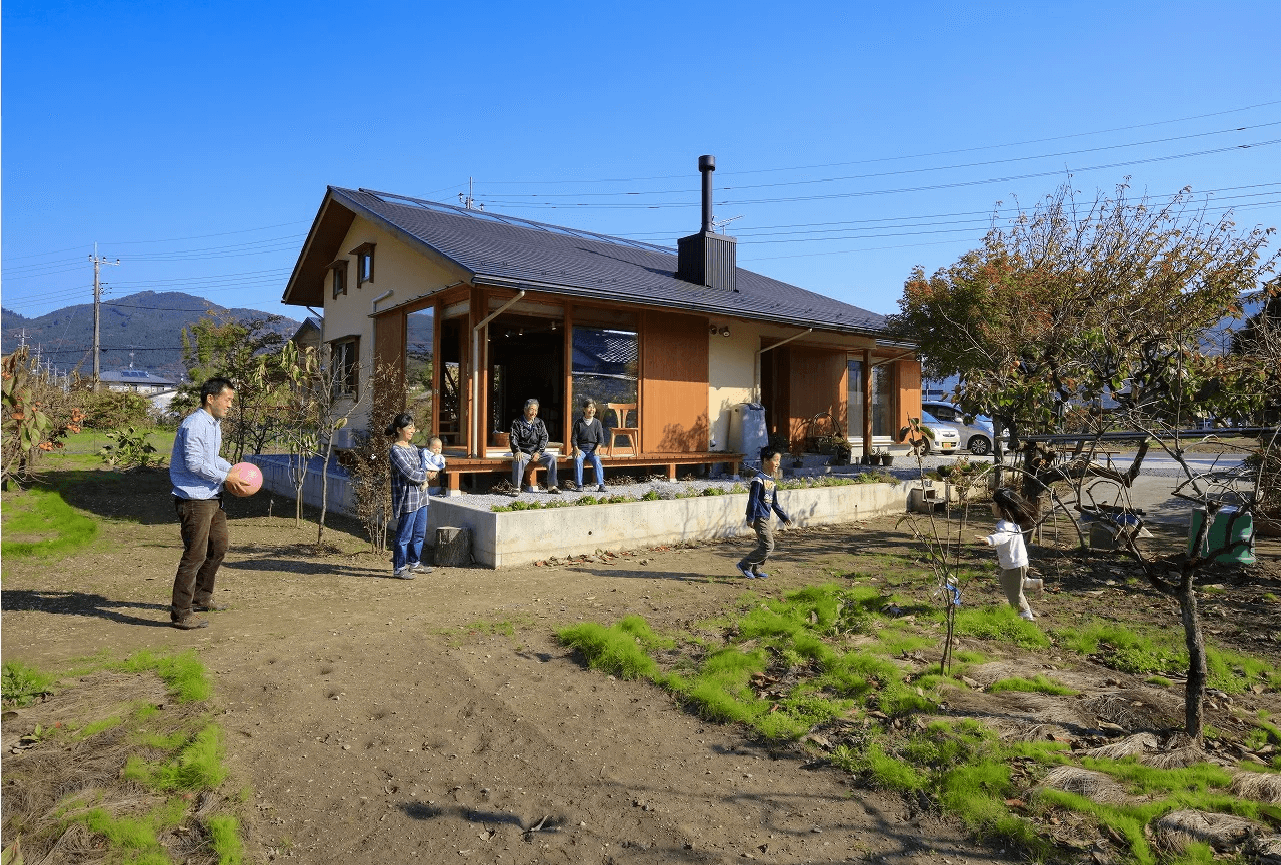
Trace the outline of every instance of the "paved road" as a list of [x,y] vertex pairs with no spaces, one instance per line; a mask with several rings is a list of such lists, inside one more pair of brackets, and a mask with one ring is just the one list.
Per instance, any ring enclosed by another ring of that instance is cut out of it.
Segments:
[[[1147,522],[1187,527],[1196,504],[1173,496],[1175,489],[1186,476],[1181,466],[1169,455],[1149,452],[1143,461],[1140,473],[1127,492],[1114,482],[1095,480],[1087,486],[1095,502],[1109,504],[1123,502],[1134,508],[1145,511]],[[1190,468],[1197,472],[1230,472],[1240,467],[1245,457],[1235,454],[1197,455],[1187,459]],[[1113,455],[1112,467],[1119,472],[1126,472],[1133,463],[1133,453]],[[954,457],[990,462],[992,457],[975,457],[961,452]],[[935,457],[940,462],[953,459],[949,457]],[[1238,489],[1247,489],[1247,485],[1238,485]],[[1088,494],[1085,501],[1090,501]]]

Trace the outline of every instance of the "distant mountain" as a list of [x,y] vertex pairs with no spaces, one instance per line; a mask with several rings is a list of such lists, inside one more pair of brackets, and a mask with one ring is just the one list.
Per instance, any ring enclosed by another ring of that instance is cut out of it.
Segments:
[[[171,378],[181,378],[185,370],[181,360],[181,331],[210,312],[242,322],[267,317],[270,313],[244,308],[225,308],[200,297],[180,292],[142,292],[102,303],[100,313],[101,370],[143,369]],[[7,309],[0,309],[0,346],[6,355],[19,345],[25,330],[25,342],[61,371],[69,372],[77,368],[82,375],[92,373],[93,304],[79,304],[62,308],[38,317],[29,318]],[[301,322],[282,316],[271,329],[286,337],[294,333]]]

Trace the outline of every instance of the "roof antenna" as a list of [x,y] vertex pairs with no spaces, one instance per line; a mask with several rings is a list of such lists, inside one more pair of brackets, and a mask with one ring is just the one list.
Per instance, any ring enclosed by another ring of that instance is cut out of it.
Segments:
[[470,210],[476,209],[484,211],[484,207],[483,203],[476,203],[474,199],[474,178],[469,177],[469,185],[467,194],[458,193],[459,202],[465,209]]

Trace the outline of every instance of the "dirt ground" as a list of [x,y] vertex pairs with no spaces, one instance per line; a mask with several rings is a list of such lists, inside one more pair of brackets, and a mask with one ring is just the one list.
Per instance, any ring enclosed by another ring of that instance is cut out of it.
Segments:
[[[771,580],[749,583],[731,575],[747,540],[504,570],[442,569],[411,582],[390,579],[390,564],[367,553],[354,524],[335,518],[328,536],[340,551],[319,558],[310,551],[316,525],[294,528],[291,505],[277,500],[269,517],[266,497],[230,502],[232,550],[220,574],[216,599],[232,609],[210,615],[210,628],[185,633],[168,627],[169,591],[181,546],[162,477],[131,478],[129,496],[112,495],[109,486],[71,500],[105,519],[102,535],[91,549],[53,564],[18,560],[3,562],[3,658],[55,669],[100,652],[118,658],[140,649],[195,649],[211,673],[215,719],[225,729],[230,791],[250,789],[243,815],[249,861],[534,863],[723,862],[828,863],[854,861],[909,863],[1016,861],[1013,853],[969,839],[962,827],[889,795],[868,791],[800,746],[776,749],[756,743],[738,728],[704,723],[652,686],[593,673],[553,638],[556,628],[588,619],[608,624],[636,612],[658,631],[682,628],[723,613],[748,590],[770,597],[842,574],[853,556],[913,549],[893,519],[781,533]],[[1044,623],[1122,604],[1142,618],[1177,628],[1169,603],[1134,585],[1113,566],[1057,564],[1042,569],[1051,590],[1037,606]],[[1264,581],[1215,594],[1207,613],[1217,636],[1276,663],[1281,657],[1281,612],[1262,593],[1281,591],[1281,548],[1267,547]],[[39,707],[6,716],[5,739],[33,721]],[[993,580],[978,587],[970,603],[996,603],[998,590]]]

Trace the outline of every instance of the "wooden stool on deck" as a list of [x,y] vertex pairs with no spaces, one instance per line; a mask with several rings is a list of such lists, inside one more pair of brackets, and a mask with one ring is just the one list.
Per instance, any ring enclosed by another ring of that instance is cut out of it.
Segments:
[[617,425],[610,428],[609,445],[609,455],[614,457],[614,450],[616,439],[621,436],[625,436],[629,443],[633,456],[639,456],[638,442],[639,430],[638,425],[634,427],[627,427],[627,412],[637,412],[638,407],[637,403],[625,404],[607,403],[606,408],[614,412]]

